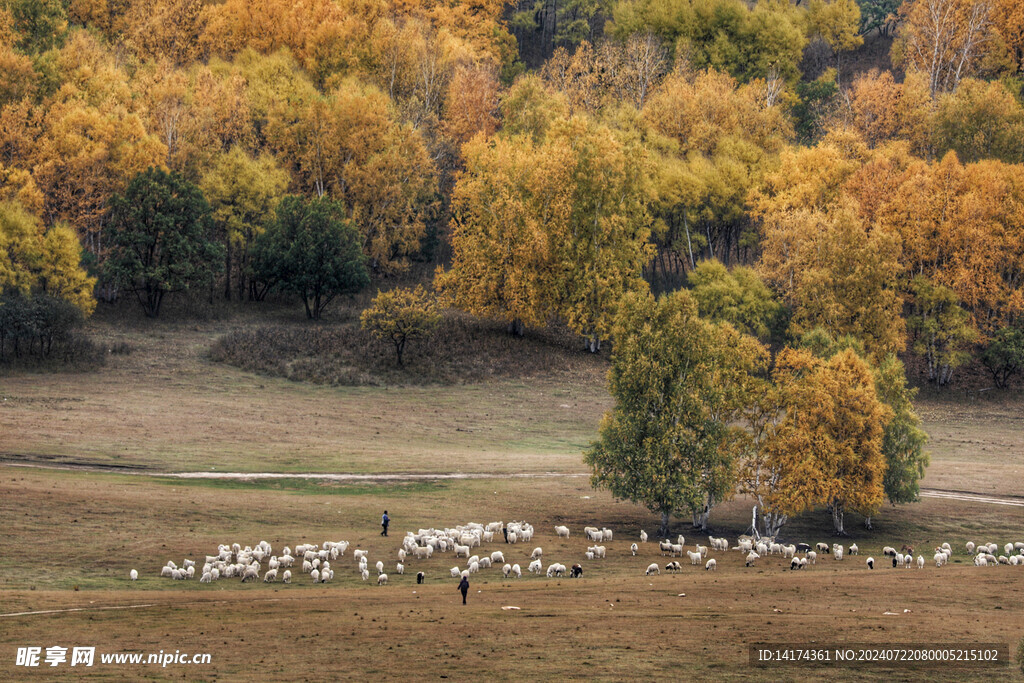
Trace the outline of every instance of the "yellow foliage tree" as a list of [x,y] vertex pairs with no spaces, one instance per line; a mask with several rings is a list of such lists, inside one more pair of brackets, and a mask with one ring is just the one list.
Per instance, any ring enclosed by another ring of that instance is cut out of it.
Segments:
[[878,398],[870,369],[852,350],[846,349],[825,362],[804,351],[785,349],[778,356],[772,378],[780,393],[776,401],[784,410],[784,416],[762,445],[765,468],[778,476],[760,492],[768,510],[790,516],[819,505],[826,505],[831,512],[835,533],[845,535],[844,515],[849,509],[869,517],[878,510],[884,498],[885,457],[882,450],[884,429],[892,413]]

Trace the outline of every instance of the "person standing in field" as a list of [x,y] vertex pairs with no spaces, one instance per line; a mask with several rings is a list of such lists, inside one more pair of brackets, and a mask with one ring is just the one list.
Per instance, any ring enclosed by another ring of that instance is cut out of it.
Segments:
[[382,529],[381,535],[386,537],[388,534],[388,528],[390,520],[386,509],[383,514],[381,523]]
[[465,605],[469,586],[468,576],[463,575],[460,582],[458,586],[458,590],[462,593],[463,604]]

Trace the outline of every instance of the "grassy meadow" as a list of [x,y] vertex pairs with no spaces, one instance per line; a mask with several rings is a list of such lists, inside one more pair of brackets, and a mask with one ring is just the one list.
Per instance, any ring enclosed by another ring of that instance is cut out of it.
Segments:
[[[580,455],[611,403],[603,387],[606,364],[587,361],[529,378],[412,386],[330,386],[256,374],[211,360],[208,350],[226,326],[222,322],[164,323],[138,330],[97,320],[93,333],[106,344],[129,343],[132,353],[110,355],[105,366],[92,373],[14,372],[0,378],[0,606],[0,613],[82,610],[0,617],[0,680],[72,674],[69,668],[30,671],[13,666],[18,646],[95,645],[98,652],[210,652],[211,665],[95,665],[87,675],[99,678],[322,680],[326,677],[492,679],[748,678],[770,680],[793,677],[806,670],[749,667],[746,650],[751,642],[822,643],[1003,642],[1014,648],[1023,635],[1024,567],[975,568],[963,550],[965,541],[1024,541],[1024,508],[925,497],[920,503],[882,510],[869,532],[850,514],[846,524],[861,552],[838,563],[828,556],[796,573],[777,555],[747,569],[739,552],[716,553],[717,572],[685,564],[680,575],[667,574],[654,537],[655,515],[591,488]],[[1020,409],[1010,400],[978,400],[959,404],[930,398],[918,404],[931,440],[932,463],[924,487],[1018,498],[1024,470],[1024,433]],[[335,581],[316,586],[296,568],[293,584],[175,581],[158,577],[161,565],[214,553],[218,543],[290,545],[345,539],[385,563],[389,586],[361,581],[350,551],[335,563]],[[449,553],[407,563],[404,577],[394,574],[397,550],[406,529],[512,519],[528,520],[538,531],[532,544],[483,544],[523,567],[523,579],[503,580],[497,568],[472,576],[469,604],[463,607],[447,570],[457,562]],[[332,481],[286,477],[275,479],[180,479],[166,474],[209,471],[380,474],[380,480]],[[929,561],[925,569],[865,568],[866,555],[880,559],[882,545],[914,545]],[[738,497],[712,512],[713,533],[735,539],[749,524],[750,501]],[[798,518],[783,530],[787,541],[831,542],[829,518],[821,511]],[[536,577],[525,572],[534,546],[544,548],[544,563],[584,564],[583,580]],[[585,561],[584,525],[610,526],[617,533],[605,560]],[[983,677],[980,670],[898,668],[897,677],[948,680]],[[829,678],[872,681],[887,669],[830,669]],[[946,540],[958,551],[949,567],[934,568],[931,549]],[[482,478],[402,480],[402,473],[488,475]],[[391,537],[379,536],[379,514],[387,507],[393,520]],[[653,536],[633,558],[628,548],[642,528]],[[673,530],[694,542],[687,520],[676,520]],[[647,577],[643,570],[651,561],[661,564],[663,574]],[[555,538],[554,525],[570,526],[570,539]],[[415,572],[425,571],[426,583],[416,586]]]

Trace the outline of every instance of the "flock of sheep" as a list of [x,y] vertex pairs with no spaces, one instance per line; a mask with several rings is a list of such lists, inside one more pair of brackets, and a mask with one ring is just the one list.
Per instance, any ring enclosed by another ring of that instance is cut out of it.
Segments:
[[[259,581],[291,583],[294,569],[309,577],[312,583],[327,583],[335,578],[335,568],[350,546],[348,541],[326,541],[321,545],[302,543],[275,555],[269,542],[261,541],[254,546],[219,545],[215,555],[207,555],[199,570],[195,560],[185,559],[180,567],[170,560],[161,570],[160,576],[180,580],[193,579],[198,573],[200,583],[211,583],[222,579],[239,578],[243,583]],[[451,553],[455,559],[465,559],[464,568],[457,563],[448,571],[453,579],[490,569],[499,569],[505,579],[522,577],[521,565],[507,562],[503,551],[473,551],[485,544],[503,540],[509,544],[530,543],[534,535],[534,527],[523,521],[504,523],[499,521],[487,524],[471,523],[443,529],[420,529],[406,534],[398,551],[395,573],[404,575],[406,562],[431,559],[435,553]],[[742,536],[731,549],[745,554],[745,567],[755,566],[762,558],[777,555],[789,560],[791,571],[815,564],[819,556],[831,554],[834,560],[841,561],[847,556],[859,555],[859,546],[819,543],[813,548],[808,544],[783,544],[771,539],[758,539]],[[687,557],[691,566],[703,566],[706,571],[716,571],[718,562],[709,552],[730,552],[729,539],[709,536],[706,546],[695,542],[692,550],[687,550],[684,535],[673,540],[659,541],[662,556]],[[1024,565],[1024,542],[1006,543],[997,557],[1000,547],[996,543],[977,544],[970,542],[965,545],[976,566]],[[535,547],[529,557],[528,572],[549,577],[583,577],[583,566],[575,562],[568,569],[564,563],[552,562],[544,569],[542,547]],[[614,533],[608,528],[584,527],[584,533],[589,544],[582,557],[589,561],[605,559]],[[895,567],[924,569],[926,563],[923,555],[918,554],[915,561],[913,548],[903,546],[900,550],[887,546],[881,552]],[[370,579],[369,551],[354,548],[355,571],[364,582]],[[953,553],[951,545],[944,543],[935,549],[933,560],[938,568],[947,563]],[[374,565],[378,586],[389,582],[384,562],[378,560]],[[684,566],[678,561],[671,560],[664,567],[666,572],[680,572]],[[656,561],[645,568],[645,575],[661,574],[661,568]],[[555,526],[557,538],[568,538],[571,532],[567,526]],[[638,543],[632,542],[629,550],[634,557],[641,551]],[[876,560],[869,556],[865,563],[870,570],[875,568]],[[640,531],[640,544],[648,542],[647,532]],[[417,583],[423,583],[426,574],[421,571],[417,573]],[[128,576],[137,581],[138,572],[133,568]]]

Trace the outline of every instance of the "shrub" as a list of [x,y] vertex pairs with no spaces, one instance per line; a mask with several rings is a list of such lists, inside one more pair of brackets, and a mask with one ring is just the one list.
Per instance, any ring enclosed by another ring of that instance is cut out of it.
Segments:
[[420,284],[415,289],[407,288],[400,288],[379,292],[373,301],[371,306],[363,311],[360,317],[361,327],[378,339],[391,341],[395,349],[397,364],[402,365],[405,346],[410,339],[428,337],[441,321],[436,302]]

